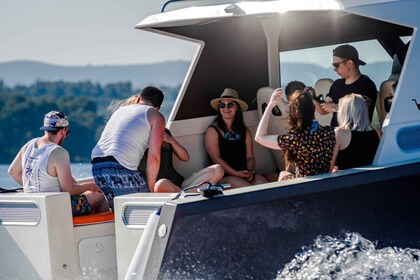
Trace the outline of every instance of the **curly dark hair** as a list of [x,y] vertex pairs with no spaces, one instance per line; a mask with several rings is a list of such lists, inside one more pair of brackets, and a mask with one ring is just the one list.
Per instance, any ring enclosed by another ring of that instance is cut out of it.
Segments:
[[315,106],[313,102],[312,94],[307,91],[297,91],[290,97],[289,104],[289,125],[292,130],[302,131],[309,127],[310,128],[314,119],[315,111]]

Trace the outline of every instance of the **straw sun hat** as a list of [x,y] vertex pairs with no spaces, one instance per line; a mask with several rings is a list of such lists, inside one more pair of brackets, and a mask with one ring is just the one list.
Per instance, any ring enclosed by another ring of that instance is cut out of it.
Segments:
[[238,92],[235,90],[231,88],[225,88],[223,92],[220,97],[221,98],[218,98],[211,100],[210,104],[213,109],[217,111],[219,110],[218,105],[219,102],[223,99],[230,99],[238,103],[242,111],[243,112],[247,111],[248,107],[247,103],[243,101],[238,98]]

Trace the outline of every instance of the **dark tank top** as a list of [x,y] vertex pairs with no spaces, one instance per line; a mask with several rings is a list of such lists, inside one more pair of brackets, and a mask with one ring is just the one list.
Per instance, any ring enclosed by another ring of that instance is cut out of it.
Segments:
[[375,129],[370,131],[351,131],[351,141],[349,145],[344,149],[339,151],[337,158],[336,164],[339,170],[342,170],[360,166],[371,165],[373,161],[380,140],[378,134]]
[[[163,143],[161,149],[161,156],[160,167],[159,172],[157,176],[157,180],[162,179],[167,179],[176,185],[180,187],[184,181],[184,177],[178,173],[175,169],[173,165],[173,149],[171,145],[167,143]],[[146,168],[148,152],[148,149],[147,149],[139,165],[138,169],[142,175],[146,178]],[[170,135],[171,135],[170,131],[167,129],[164,131]]]
[[[246,150],[246,145],[245,141],[246,139],[246,135],[242,135],[236,140],[229,140],[225,138],[219,130],[213,125],[209,126],[212,127],[217,131],[218,135],[218,139],[220,155],[223,160],[227,163],[234,169],[238,171],[247,169]],[[209,161],[212,165],[213,163],[209,156]]]

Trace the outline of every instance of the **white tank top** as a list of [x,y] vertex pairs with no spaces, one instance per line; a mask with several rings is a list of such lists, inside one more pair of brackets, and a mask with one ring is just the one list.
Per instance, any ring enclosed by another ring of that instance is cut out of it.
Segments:
[[58,179],[58,177],[53,177],[47,173],[47,168],[48,160],[52,151],[60,146],[54,143],[49,144],[43,146],[39,148],[36,145],[36,141],[40,138],[36,138],[29,141],[26,145],[22,160],[22,166],[23,188],[25,192],[59,192],[61,191]]
[[148,110],[154,108],[150,106],[138,104],[133,104],[135,105],[124,106],[115,111],[107,123],[96,146],[93,148],[91,156],[93,159],[97,157],[113,156],[121,165],[130,170],[137,170],[137,168],[143,155],[149,144],[150,126],[147,116]]

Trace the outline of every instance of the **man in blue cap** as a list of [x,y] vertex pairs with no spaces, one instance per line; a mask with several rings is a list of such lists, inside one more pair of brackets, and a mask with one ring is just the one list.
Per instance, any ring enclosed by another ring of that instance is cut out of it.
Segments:
[[103,194],[97,187],[93,181],[78,184],[71,174],[70,165],[70,158],[68,153],[61,145],[70,132],[68,118],[63,112],[55,111],[51,111],[44,116],[44,125],[39,129],[45,132],[42,137],[32,139],[22,147],[10,166],[7,173],[18,183],[23,186],[24,192],[69,192],[71,198],[72,212],[74,216],[88,214],[96,211],[101,212],[109,211],[109,206]]

